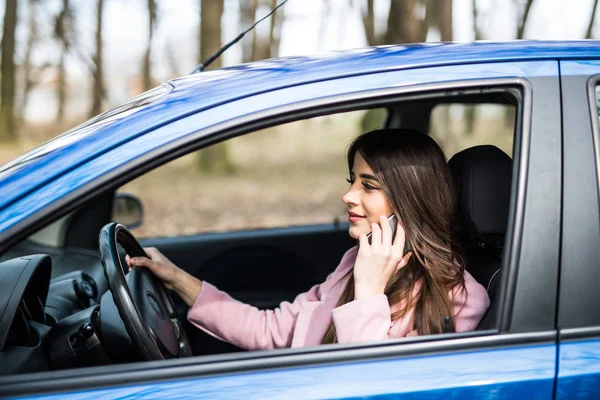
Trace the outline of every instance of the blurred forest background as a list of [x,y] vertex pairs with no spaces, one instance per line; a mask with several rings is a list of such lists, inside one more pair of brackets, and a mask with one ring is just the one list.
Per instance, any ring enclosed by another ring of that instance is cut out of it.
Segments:
[[[275,0],[3,0],[0,9],[2,20],[0,87],[0,165],[72,127],[169,79],[188,74],[199,64],[282,1]],[[365,116],[355,112],[352,118],[337,123],[334,117],[303,121],[284,127],[285,132],[299,132],[281,137],[282,127],[247,138],[236,139],[220,149],[206,150],[204,155],[183,158],[127,185],[125,189],[142,197],[150,222],[138,231],[139,235],[170,235],[210,230],[236,229],[331,221],[333,212],[308,220],[297,219],[302,206],[307,214],[330,203],[332,209],[341,210],[340,197],[345,189],[344,150],[350,139],[364,129]],[[330,0],[291,0],[213,63],[209,69],[275,57],[300,55],[365,46],[419,42],[527,39],[581,39],[594,37],[598,0]],[[256,165],[272,149],[280,150],[287,145],[291,153],[273,162],[281,170],[293,175],[281,175],[280,189],[270,194],[274,205],[287,204],[286,210],[279,208],[277,216],[267,215],[272,206],[265,203],[265,190],[253,190],[242,183],[252,179],[253,172],[270,168],[269,164]],[[198,194],[188,189],[201,173],[211,191],[232,199],[227,213],[219,213],[214,200],[195,205],[186,213],[173,214],[163,203],[176,196],[165,198],[164,192],[178,193],[183,202],[193,203]],[[454,114],[453,135],[470,143],[478,128],[488,126],[490,115],[510,120],[515,116],[505,112],[479,113],[467,107]],[[282,159],[292,162],[303,162],[292,155],[292,151],[320,154],[325,158],[312,162],[314,169],[306,168],[306,176],[297,176],[297,164],[282,165]],[[315,152],[302,138],[305,131],[322,132],[321,152]],[[249,212],[246,216],[232,215],[231,209],[240,198],[247,200],[243,207],[249,210],[265,209],[263,213]],[[343,183],[332,185],[306,177],[327,174]],[[293,199],[308,191],[316,197],[303,206]],[[512,125],[504,123],[507,139],[505,149],[510,152],[512,144]],[[152,188],[167,181],[176,186],[158,193]],[[328,191],[315,195],[314,185],[329,187]],[[202,220],[202,227],[190,223],[190,214]],[[336,159],[336,168],[327,164],[332,157]],[[446,152],[452,153],[462,146],[456,145]],[[231,187],[246,188],[233,193]],[[296,187],[284,183],[294,180]],[[170,219],[170,229],[163,222]]]

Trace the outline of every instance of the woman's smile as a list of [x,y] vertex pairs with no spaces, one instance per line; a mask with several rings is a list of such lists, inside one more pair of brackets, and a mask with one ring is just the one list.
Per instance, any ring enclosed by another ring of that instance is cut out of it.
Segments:
[[365,216],[360,215],[356,213],[349,211],[348,214],[348,219],[351,223],[355,223],[365,218]]

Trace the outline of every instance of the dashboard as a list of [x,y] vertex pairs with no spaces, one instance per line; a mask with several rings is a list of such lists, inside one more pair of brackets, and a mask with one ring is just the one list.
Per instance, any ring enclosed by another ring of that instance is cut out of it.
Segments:
[[[88,365],[99,365],[112,363],[101,341],[100,299],[107,290],[107,285],[98,256],[77,252],[69,254],[63,253],[61,258],[71,260],[53,273],[53,260],[48,254],[37,254],[12,258],[0,263],[0,375],[42,371]],[[83,269],[73,269],[73,263],[80,263]]]

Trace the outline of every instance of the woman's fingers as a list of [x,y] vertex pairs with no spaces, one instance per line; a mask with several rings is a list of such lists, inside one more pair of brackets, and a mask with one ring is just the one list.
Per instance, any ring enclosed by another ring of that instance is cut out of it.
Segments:
[[155,259],[155,257],[161,254],[156,248],[152,247],[146,247],[142,249],[146,252],[146,253],[151,259]]
[[160,261],[160,252],[156,248],[150,247],[148,248],[143,248],[148,257],[141,256],[135,257],[131,257],[128,255],[126,255],[126,261],[130,267],[133,266],[144,266],[152,269],[157,262]]
[[384,215],[380,216],[380,224],[382,232],[382,243],[385,247],[392,244],[392,233],[389,221]]
[[367,236],[365,233],[361,233],[359,236],[359,251],[362,247],[363,249],[366,248],[364,247],[369,245]]
[[395,253],[400,255],[401,256],[405,255],[403,253],[404,250],[406,237],[405,232],[403,228],[400,224],[400,222],[398,222],[395,236],[393,244],[394,250],[395,248]]
[[381,227],[376,223],[372,223],[371,226],[371,246],[374,248],[380,248],[381,246],[382,240],[382,236]]
[[127,254],[126,253],[125,260],[127,265],[130,271],[134,266],[134,264],[131,257]]
[[151,267],[153,263],[152,260],[149,259],[145,257],[132,257],[134,258],[130,258],[130,264],[134,266],[143,266],[152,269]]

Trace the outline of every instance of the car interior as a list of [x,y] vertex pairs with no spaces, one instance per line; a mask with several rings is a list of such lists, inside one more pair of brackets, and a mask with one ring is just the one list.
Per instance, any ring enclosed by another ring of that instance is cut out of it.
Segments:
[[[118,324],[119,315],[113,305],[104,305],[111,300],[107,275],[100,258],[99,233],[108,223],[124,221],[117,214],[127,209],[135,216],[122,223],[129,228],[143,222],[143,203],[134,196],[126,196],[111,188],[77,209],[61,217],[0,255],[0,325],[0,375],[144,360],[126,333],[111,333],[122,337],[109,342],[104,325]],[[348,223],[335,221],[330,224],[209,233],[171,238],[143,238],[139,244],[157,248],[177,265],[201,279],[209,282],[239,300],[263,309],[275,308],[281,301],[292,301],[296,295],[323,281],[336,266],[344,252],[356,243],[347,235]],[[457,232],[467,256],[467,269],[488,291],[492,304],[477,329],[484,331],[495,329],[500,290],[502,258],[510,204],[513,166],[511,157],[492,143],[479,143],[457,152],[448,161],[458,190],[459,218]],[[517,108],[518,104],[512,95],[500,91],[496,93],[460,96],[453,98],[440,97],[391,104],[387,108],[385,127],[404,127],[430,132],[431,115],[436,106],[452,103],[471,105],[482,104],[502,104]],[[220,341],[192,326],[186,319],[187,306],[174,295],[171,304],[189,343],[168,353],[175,357],[186,351],[195,356],[242,351],[234,346]],[[127,355],[119,354],[124,345],[132,348]]]

